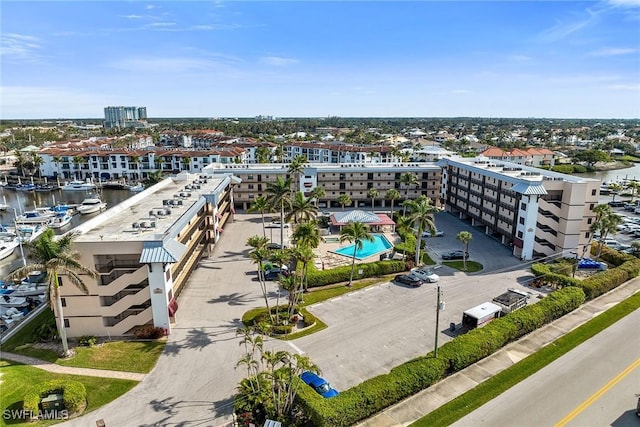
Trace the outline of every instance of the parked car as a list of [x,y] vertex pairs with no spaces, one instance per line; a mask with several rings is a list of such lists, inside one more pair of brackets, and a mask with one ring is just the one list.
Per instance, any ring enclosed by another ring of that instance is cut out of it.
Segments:
[[326,398],[330,398],[339,395],[339,392],[331,387],[329,383],[324,379],[316,374],[308,371],[304,371],[300,376],[301,380],[306,384],[312,387],[317,393]]
[[264,274],[264,279],[268,281],[270,281],[277,280],[280,275],[287,277],[290,273],[288,269],[278,268],[272,268],[270,269],[265,271]]
[[[279,244],[275,243],[274,243],[268,243],[266,247],[267,249],[272,250],[279,250],[284,248]],[[286,249],[286,246],[283,247]]]
[[455,260],[467,258],[469,257],[469,253],[468,252],[464,252],[460,250],[454,250],[456,251],[447,252],[442,254],[442,259],[445,260]]
[[445,236],[443,231],[436,230],[434,235],[432,236],[432,234],[431,232],[427,230],[422,233],[422,237],[439,237]]
[[[273,221],[264,226],[267,228],[281,228],[281,223],[278,221]],[[289,228],[290,226],[290,224],[288,223],[284,223],[283,228]]]
[[439,281],[439,276],[430,269],[426,267],[422,267],[420,268],[414,268],[411,270],[411,274],[419,278],[427,283],[435,283]]
[[401,274],[396,276],[394,280],[397,282],[408,285],[414,287],[419,287],[423,284],[423,280],[416,276],[411,274]]

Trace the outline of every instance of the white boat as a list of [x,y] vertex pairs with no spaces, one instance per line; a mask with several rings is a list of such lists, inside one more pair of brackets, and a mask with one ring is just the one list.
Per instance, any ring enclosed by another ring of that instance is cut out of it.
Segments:
[[129,187],[129,191],[136,192],[140,192],[144,190],[145,188],[143,184],[142,183],[138,183],[138,184]]
[[39,237],[41,236],[48,227],[46,225],[35,224],[31,225],[18,225],[16,231],[18,235],[18,241],[22,243],[27,243],[35,241]]
[[14,297],[18,297],[35,296],[44,295],[48,288],[47,284],[21,284],[13,288],[14,292],[9,296]]
[[82,214],[88,214],[97,212],[106,209],[106,203],[102,202],[99,198],[88,198],[83,200],[83,202],[77,207],[77,211]]
[[61,188],[62,190],[67,191],[88,191],[96,189],[96,185],[90,182],[78,181],[72,181],[70,182],[66,182]]
[[29,211],[25,211],[24,214],[18,216],[15,220],[17,224],[46,224],[51,221],[51,220],[55,214],[54,212],[47,208],[39,208],[34,210]]
[[7,307],[26,307],[29,303],[26,298],[27,297],[15,297],[7,295],[4,295],[0,297],[0,306]]
[[9,241],[0,241],[0,260],[2,260],[10,256],[14,253],[16,247],[18,247],[19,243],[20,243],[16,236],[13,240]]
[[48,225],[51,228],[58,229],[64,227],[70,223],[73,217],[69,211],[63,211],[65,212],[60,212],[56,214]]

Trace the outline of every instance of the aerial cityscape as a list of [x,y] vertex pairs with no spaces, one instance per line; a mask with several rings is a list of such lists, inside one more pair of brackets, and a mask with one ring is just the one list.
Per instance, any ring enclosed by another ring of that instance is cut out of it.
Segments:
[[117,426],[363,426],[636,426],[640,415],[640,176],[640,3],[636,0],[585,2],[3,2],[0,119],[0,425]]

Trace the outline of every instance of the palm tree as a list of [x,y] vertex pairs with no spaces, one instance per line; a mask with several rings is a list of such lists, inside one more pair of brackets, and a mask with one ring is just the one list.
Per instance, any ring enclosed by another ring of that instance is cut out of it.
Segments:
[[[267,311],[272,322],[273,320],[272,315],[267,294],[267,285],[264,276],[264,263],[267,259],[269,255],[269,251],[263,246],[252,246],[255,248],[249,254],[249,256],[253,262],[257,265],[257,273],[258,279],[265,303]],[[259,244],[259,242],[256,238],[261,239],[261,236],[254,236],[250,238],[247,244],[251,247],[251,244]]]
[[[410,187],[419,184],[419,181],[416,175],[410,172],[406,172],[401,174],[399,182],[405,186],[405,199],[409,199],[408,192]],[[406,206],[403,211],[403,215],[406,214]]]
[[291,206],[290,198],[291,178],[284,179],[279,175],[274,183],[268,183],[265,191],[268,194],[267,199],[272,208],[278,208],[280,211],[280,238],[281,236],[280,244],[284,247],[284,231],[285,209]]
[[320,198],[325,197],[326,193],[324,187],[316,186],[311,192],[310,196],[314,201],[316,207],[318,207],[318,202]]
[[270,150],[266,147],[265,146],[261,146],[256,148],[255,153],[256,162],[261,164],[265,163],[269,163],[270,154],[271,154]]
[[370,188],[367,193],[367,197],[371,199],[372,208],[372,212],[374,212],[375,198],[376,198],[380,195],[379,194],[378,190],[374,188]]
[[349,282],[347,286],[352,286],[357,251],[362,249],[364,241],[374,241],[374,237],[370,232],[369,226],[360,222],[352,222],[340,229],[339,238],[340,243],[348,242],[354,244],[354,251],[352,259],[352,268]]
[[76,234],[68,233],[54,241],[55,233],[53,229],[48,229],[36,240],[28,244],[33,262],[26,265],[14,271],[6,278],[4,282],[24,277],[35,271],[46,272],[46,279],[48,286],[48,293],[52,308],[56,316],[58,333],[62,341],[63,351],[63,356],[68,356],[69,352],[64,319],[62,300],[59,289],[63,275],[84,294],[88,294],[88,288],[80,275],[86,275],[92,278],[97,278],[98,274],[94,269],[84,266],[78,262],[80,254],[72,248]]
[[129,157],[131,164],[132,162],[135,166],[136,172],[134,173],[138,174],[138,168],[140,160],[140,156],[134,154]]
[[60,163],[62,159],[62,157],[60,156],[53,156],[52,160],[56,165],[57,171],[57,175],[59,178],[60,174]]
[[473,236],[470,232],[466,231],[462,231],[457,234],[456,239],[457,240],[461,242],[463,246],[463,268],[466,272],[467,266],[467,260],[468,246],[470,241],[472,240]]
[[394,203],[394,201],[400,198],[401,196],[398,190],[394,189],[388,189],[385,194],[385,198],[390,200],[391,202],[390,218],[393,219]]
[[343,211],[346,205],[347,206],[348,206],[352,204],[352,201],[348,194],[342,194],[338,196],[337,201],[342,207]]
[[44,163],[44,160],[39,155],[35,154],[33,157],[32,161],[33,165],[38,177],[42,177],[41,176],[40,166]]
[[295,224],[297,224],[301,221],[308,221],[315,220],[317,213],[317,208],[311,198],[306,198],[302,192],[298,191],[291,201],[290,211],[285,218],[288,223],[292,218]]
[[306,156],[302,155],[298,155],[293,159],[288,168],[288,173],[295,175],[295,181],[292,183],[296,185],[299,190],[300,180],[300,175],[304,170],[304,166],[308,160]]
[[296,227],[292,235],[292,238],[295,244],[299,246],[307,246],[311,248],[317,248],[323,240],[319,232],[317,227],[313,223],[309,222],[305,222]]
[[76,179],[80,179],[78,176],[78,172],[82,163],[84,163],[84,158],[80,156],[74,156],[72,160],[73,164],[74,164],[74,168],[76,172]]
[[269,203],[266,197],[262,196],[258,196],[253,202],[250,206],[248,212],[252,213],[253,212],[260,212],[262,220],[263,234],[266,238],[266,235],[265,212],[271,212],[272,208]]
[[617,226],[623,222],[621,217],[613,212],[612,208],[607,204],[601,204],[594,207],[593,211],[596,215],[595,219],[591,226],[591,230],[592,234],[596,232],[600,233],[598,248],[596,258],[599,258],[601,254],[603,243],[607,236],[611,233],[615,233],[617,230]]
[[191,160],[189,157],[182,157],[181,160],[182,170],[190,170]]
[[632,193],[631,195],[632,195],[631,201],[633,204],[634,199],[638,192],[638,190],[640,187],[640,181],[632,180],[627,184],[627,188],[630,189],[631,189]]
[[422,238],[422,231],[429,230],[433,236],[436,231],[434,214],[440,210],[435,206],[431,204],[431,199],[424,196],[422,196],[414,201],[406,203],[410,209],[410,213],[409,218],[416,227],[415,265],[418,266],[420,263],[420,249]]
[[618,194],[623,188],[621,184],[617,183],[613,183],[608,185],[608,188],[611,193],[612,197],[612,202],[615,202],[615,199]]

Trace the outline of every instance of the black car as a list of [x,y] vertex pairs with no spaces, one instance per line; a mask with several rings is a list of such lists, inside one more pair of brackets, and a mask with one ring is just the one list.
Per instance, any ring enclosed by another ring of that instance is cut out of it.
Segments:
[[285,276],[285,277],[289,275],[289,270],[285,269],[275,268],[270,269],[264,272],[264,280],[270,281],[275,280],[277,280],[280,275]]
[[[268,243],[266,246],[267,249],[272,250],[280,250],[284,248],[279,244],[275,243],[274,243]],[[283,247],[286,248],[286,247],[287,246]]]
[[423,283],[423,281],[419,278],[413,275],[409,274],[403,274],[395,276],[395,281],[404,284],[414,287],[420,287]]
[[469,253],[468,252],[464,252],[460,250],[456,250],[456,251],[447,252],[442,254],[442,259],[445,260],[461,260],[469,257]]

